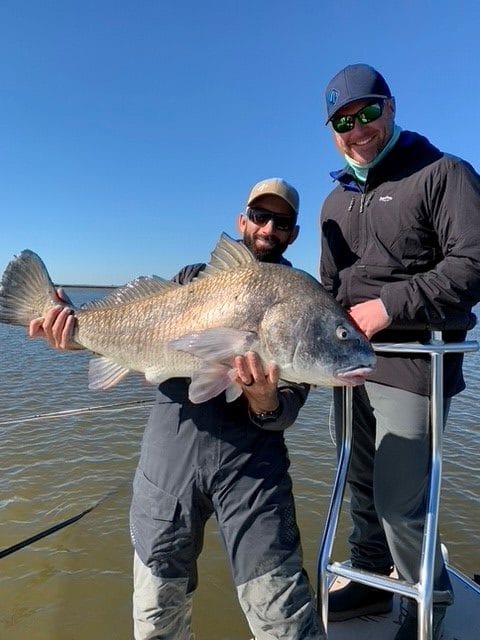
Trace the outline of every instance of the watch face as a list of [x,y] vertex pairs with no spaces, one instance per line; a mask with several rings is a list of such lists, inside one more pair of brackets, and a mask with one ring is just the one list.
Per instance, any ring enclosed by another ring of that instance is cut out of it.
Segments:
[[279,416],[281,412],[281,405],[278,405],[280,406],[276,409],[272,411],[259,412],[254,414],[256,420],[260,421],[261,422],[267,422],[276,420]]

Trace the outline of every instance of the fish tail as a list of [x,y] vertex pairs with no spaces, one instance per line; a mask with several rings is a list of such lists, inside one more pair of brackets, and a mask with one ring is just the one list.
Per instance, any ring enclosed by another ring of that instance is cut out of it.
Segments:
[[54,285],[43,262],[38,255],[29,250],[24,250],[19,255],[14,257],[7,266],[3,275],[0,285],[0,322],[13,325],[28,326],[31,320],[38,317],[44,316],[46,311],[59,303]]

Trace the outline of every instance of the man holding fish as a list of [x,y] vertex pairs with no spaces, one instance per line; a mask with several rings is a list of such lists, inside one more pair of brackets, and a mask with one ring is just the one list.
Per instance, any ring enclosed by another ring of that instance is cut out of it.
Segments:
[[[139,464],[135,475],[131,511],[131,536],[135,550],[134,567],[134,626],[136,639],[191,640],[191,600],[197,584],[197,559],[201,551],[205,524],[211,515],[215,514],[230,563],[238,598],[256,640],[288,638],[292,640],[318,640],[325,637],[307,576],[302,566],[302,555],[283,431],[293,424],[307,396],[308,385],[279,379],[279,366],[274,362],[264,362],[253,349],[234,357],[236,391],[230,399],[223,392],[205,400],[192,402],[189,396],[189,378],[173,377],[161,382],[144,435]],[[298,234],[297,218],[299,203],[298,191],[282,179],[272,178],[254,185],[248,196],[245,210],[238,216],[237,225],[244,243],[259,262],[290,265],[282,255]],[[76,321],[69,308],[58,306],[30,323],[31,337],[44,336],[56,349],[70,349]],[[359,360],[360,367],[349,367],[341,384],[355,384],[364,379],[374,359],[367,342],[340,318],[334,321],[339,341],[345,340],[349,331],[355,332],[355,340],[366,355]],[[184,286],[208,270],[203,264],[185,267],[173,280]],[[204,369],[201,378],[209,378],[209,371]]]

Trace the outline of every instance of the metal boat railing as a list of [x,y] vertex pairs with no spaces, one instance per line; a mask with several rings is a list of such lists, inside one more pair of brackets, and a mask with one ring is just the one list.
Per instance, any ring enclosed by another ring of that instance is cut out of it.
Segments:
[[337,470],[323,536],[320,547],[317,569],[317,592],[318,608],[321,612],[326,631],[328,626],[328,591],[334,576],[340,576],[353,581],[399,594],[416,600],[418,604],[418,640],[430,640],[432,629],[433,572],[442,472],[443,410],[443,358],[446,353],[469,353],[479,350],[478,341],[444,342],[442,331],[432,331],[430,343],[401,343],[397,344],[383,343],[373,344],[375,351],[385,353],[415,353],[430,354],[431,361],[431,461],[424,535],[418,583],[414,584],[398,579],[372,573],[331,560],[332,551],[346,485],[352,445],[352,387],[343,387],[343,444],[340,452]]

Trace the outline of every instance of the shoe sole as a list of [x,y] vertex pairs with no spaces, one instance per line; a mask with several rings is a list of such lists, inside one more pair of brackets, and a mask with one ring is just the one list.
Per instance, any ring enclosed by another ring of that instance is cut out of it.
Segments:
[[329,611],[328,620],[332,622],[339,622],[354,618],[370,615],[376,615],[385,614],[391,612],[393,607],[393,598],[381,603],[379,602],[353,610],[333,612],[334,611]]

